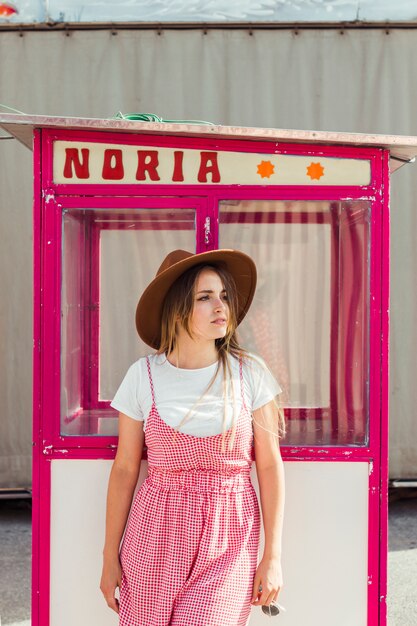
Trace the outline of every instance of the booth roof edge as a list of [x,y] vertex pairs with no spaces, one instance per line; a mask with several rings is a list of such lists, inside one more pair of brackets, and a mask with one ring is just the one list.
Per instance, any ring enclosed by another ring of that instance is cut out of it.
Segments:
[[0,113],[0,127],[32,150],[33,130],[39,128],[63,130],[67,129],[150,134],[149,133],[196,137],[210,137],[249,140],[342,145],[384,148],[390,150],[391,172],[397,169],[405,163],[412,162],[417,153],[417,136],[369,134],[333,131],[324,131],[212,125],[177,123],[141,122],[111,118],[86,118],[12,114]]

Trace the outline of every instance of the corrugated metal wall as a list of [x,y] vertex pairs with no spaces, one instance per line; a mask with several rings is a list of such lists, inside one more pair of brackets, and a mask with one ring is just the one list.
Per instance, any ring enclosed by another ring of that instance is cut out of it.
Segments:
[[[230,125],[404,134],[417,136],[417,59],[416,55],[417,29],[234,30],[230,29],[165,30],[86,30],[62,32],[0,32],[0,103],[34,114],[110,117],[117,112],[153,112],[170,119],[200,119]],[[0,277],[1,370],[0,487],[31,485],[32,236],[32,182],[31,153],[13,140],[0,142],[0,218],[1,222]],[[417,166],[404,166],[393,178],[391,209],[392,240],[391,245],[391,306],[390,477],[417,477],[416,361],[417,333],[416,327],[417,223]]]

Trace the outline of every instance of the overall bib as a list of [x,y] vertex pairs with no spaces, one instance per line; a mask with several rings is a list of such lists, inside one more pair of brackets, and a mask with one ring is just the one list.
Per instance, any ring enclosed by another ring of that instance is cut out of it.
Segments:
[[153,405],[147,419],[145,438],[148,458],[148,476],[134,498],[120,553],[121,571],[119,626],[247,626],[250,617],[253,582],[257,565],[260,529],[260,512],[258,499],[250,478],[251,466],[254,459],[252,416],[246,405],[241,360],[239,364],[242,408],[238,418],[233,451],[227,450],[231,431],[226,432],[225,451],[221,452],[222,434],[201,437],[176,431],[161,418],[157,410],[149,358],[147,365]]

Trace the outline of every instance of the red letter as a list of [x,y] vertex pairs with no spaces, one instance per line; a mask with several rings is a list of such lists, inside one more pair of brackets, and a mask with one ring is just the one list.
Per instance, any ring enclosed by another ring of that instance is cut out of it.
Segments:
[[82,179],[88,179],[90,175],[89,172],[89,149],[81,149],[82,157],[82,162],[80,162],[79,155],[79,150],[76,148],[65,148],[66,158],[63,174],[65,178],[73,178],[73,170],[72,165],[74,166],[75,174],[77,178]]
[[173,182],[179,182],[184,181],[183,170],[183,155],[184,155],[183,151],[174,151],[174,169],[172,179]]
[[[146,176],[145,172],[148,172],[150,180],[156,181],[160,180],[157,170],[159,164],[158,155],[158,151],[154,150],[138,150],[138,165],[136,175],[136,180],[146,180]],[[146,161],[147,157],[150,160]]]
[[122,179],[124,175],[124,171],[122,155],[122,150],[118,149],[106,149],[104,153],[103,167],[102,174],[103,179],[116,180]]
[[[216,183],[220,182],[220,173],[218,167],[217,156],[217,152],[201,152],[200,154],[201,158],[200,167],[198,174],[198,181],[202,183],[207,182],[207,174],[211,172],[212,178],[212,182]],[[210,162],[210,165],[207,164]]]

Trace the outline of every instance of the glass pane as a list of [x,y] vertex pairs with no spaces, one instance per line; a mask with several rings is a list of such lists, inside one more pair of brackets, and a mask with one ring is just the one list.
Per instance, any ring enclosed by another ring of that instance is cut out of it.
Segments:
[[94,209],[73,209],[63,211],[63,260],[61,332],[62,347],[61,402],[61,435],[117,435],[117,413],[108,406],[130,364],[151,350],[140,339],[136,332],[135,319],[136,306],[141,293],[154,276],[163,258],[169,251],[178,248],[195,251],[195,211],[188,209]]
[[366,445],[368,440],[369,320],[369,285],[370,203],[365,201],[336,202],[282,201],[221,201],[219,247],[241,249],[253,257],[258,267],[258,288],[250,311],[240,328],[241,344],[264,357],[284,391],[279,397],[286,413],[287,435],[282,444],[299,446]]

